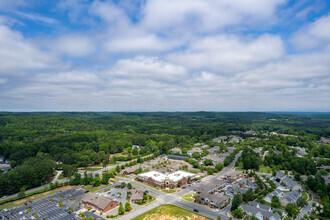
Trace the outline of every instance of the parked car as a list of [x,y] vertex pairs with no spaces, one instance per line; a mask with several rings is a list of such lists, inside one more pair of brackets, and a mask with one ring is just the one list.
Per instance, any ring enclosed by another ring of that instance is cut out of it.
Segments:
[[199,211],[200,210],[194,209],[193,210],[193,211],[198,213]]

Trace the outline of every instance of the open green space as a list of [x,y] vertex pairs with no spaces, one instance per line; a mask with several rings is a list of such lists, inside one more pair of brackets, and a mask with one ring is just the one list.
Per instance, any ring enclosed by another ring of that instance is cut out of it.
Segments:
[[166,204],[153,209],[139,216],[132,219],[133,220],[147,220],[166,219],[180,219],[188,220],[192,219],[205,220],[210,219],[195,213],[170,204]]
[[173,193],[177,192],[177,190],[171,189],[164,189],[161,191],[168,193]]
[[189,193],[187,195],[186,193],[183,197],[182,195],[182,199],[183,199],[189,202],[193,202],[194,200],[195,199],[191,197],[193,197],[193,194]]
[[[271,174],[272,173],[272,169],[269,167],[268,166],[260,165],[259,170],[256,172],[263,173],[267,173]],[[239,166],[236,166],[235,169],[237,171],[244,171],[243,167],[243,163],[239,163]]]
[[89,191],[90,192],[96,192],[100,190],[104,189],[112,185],[113,184],[109,184],[107,185],[103,185],[98,187],[86,186],[85,185],[84,189]]

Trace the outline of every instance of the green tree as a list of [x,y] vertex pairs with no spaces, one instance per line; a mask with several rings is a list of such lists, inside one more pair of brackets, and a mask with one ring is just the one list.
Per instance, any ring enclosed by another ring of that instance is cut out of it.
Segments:
[[126,183],[124,182],[123,181],[120,185],[121,188],[125,188],[126,187]]
[[128,183],[127,186],[128,189],[132,189],[132,187],[131,183]]
[[121,170],[119,165],[117,165],[115,169],[115,170],[118,174]]
[[25,188],[23,188],[25,187],[21,188],[18,194],[18,197],[21,198],[25,196]]
[[137,148],[135,148],[132,150],[132,154],[136,156],[137,154],[138,156],[139,152]]
[[239,207],[233,211],[233,215],[238,218],[243,218],[244,214],[244,210],[240,207]]
[[118,215],[121,215],[125,213],[123,212],[125,212],[122,204],[120,201],[118,211]]
[[275,208],[279,208],[280,206],[280,202],[278,197],[277,196],[273,196],[271,202],[271,207]]
[[221,171],[223,169],[224,165],[221,163],[217,163],[219,164],[216,164],[215,168],[219,171]]
[[241,203],[242,201],[242,195],[239,193],[235,195],[232,201],[231,211],[233,211],[237,209]]
[[130,203],[128,202],[126,202],[125,205],[125,211],[130,211],[131,209]]
[[285,207],[285,211],[291,216],[294,217],[298,215],[298,210],[296,206],[294,204],[290,203]]
[[213,165],[213,163],[211,159],[205,159],[203,163],[204,163],[205,166],[209,166]]

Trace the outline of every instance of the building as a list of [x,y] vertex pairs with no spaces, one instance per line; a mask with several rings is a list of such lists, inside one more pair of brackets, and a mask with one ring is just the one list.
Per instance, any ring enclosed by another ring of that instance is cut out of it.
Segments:
[[200,148],[196,147],[197,148],[193,148],[193,149],[188,151],[187,154],[190,156],[192,156],[193,153],[197,153],[202,154],[203,152],[204,151]]
[[219,146],[216,146],[212,147],[213,148],[207,150],[208,152],[212,154],[217,153],[220,149],[220,147]]
[[282,183],[284,183],[287,188],[291,190],[300,190],[300,191],[302,190],[302,186],[300,184],[289,177],[285,177],[282,181]]
[[284,207],[288,204],[290,203],[295,204],[297,204],[298,201],[301,196],[301,193],[299,191],[293,190],[295,191],[291,191],[287,193],[282,197],[280,199],[280,205]]
[[209,145],[204,145],[200,147],[202,148],[200,149],[205,149],[209,147]]
[[215,165],[219,163],[223,163],[225,158],[226,157],[219,156],[221,155],[214,154],[210,154],[202,158],[203,161],[207,159],[213,160],[212,161],[214,165]]
[[285,177],[285,174],[283,172],[277,171],[275,177],[276,181],[279,182]]
[[185,156],[177,155],[167,155],[168,159],[179,160],[186,160],[184,159],[188,157]]
[[144,173],[138,174],[138,179],[142,182],[144,182],[156,187],[163,187],[167,188],[173,186],[173,187],[177,187],[179,182],[181,182],[181,186],[187,184],[189,177],[192,181],[194,179],[196,175],[191,173],[179,170],[173,173],[165,174],[155,171],[151,171]]
[[142,201],[143,199],[143,192],[140,190],[136,189],[132,189],[128,191],[128,193],[130,196],[131,203],[132,202]]
[[240,206],[244,211],[245,214],[250,217],[254,215],[256,217],[260,220],[281,220],[281,217],[277,212],[273,213],[271,206],[270,209],[266,210],[260,207],[260,204],[250,204],[249,202],[249,205],[241,204]]
[[212,141],[216,143],[221,143],[221,139],[217,138],[212,139]]
[[136,148],[139,149],[140,149],[140,146],[138,145],[132,145],[132,150]]
[[178,154],[176,153],[181,154],[182,154],[182,150],[178,148],[175,148],[171,149],[171,152],[175,154]]
[[213,207],[218,208],[224,207],[228,202],[228,197],[222,193],[214,194],[210,194],[206,192],[201,192],[203,193],[198,194],[195,199],[196,199],[196,202]]
[[281,190],[277,189],[272,192],[266,195],[264,199],[266,202],[271,203],[272,198],[275,196],[278,196],[276,197],[281,198],[283,196],[283,192]]
[[105,213],[113,209],[118,206],[118,202],[113,200],[110,198],[103,196],[97,195],[93,193],[88,193],[82,200],[82,202],[84,206],[84,208],[89,209],[87,208],[91,207],[97,210],[97,211]]

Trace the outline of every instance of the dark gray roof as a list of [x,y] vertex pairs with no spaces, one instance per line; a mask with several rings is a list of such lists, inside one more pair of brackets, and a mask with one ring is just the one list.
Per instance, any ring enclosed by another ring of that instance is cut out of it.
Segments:
[[297,202],[301,195],[302,194],[298,191],[294,190],[295,191],[291,191],[287,193],[281,198],[280,199],[280,200],[284,200],[285,199],[290,202]]
[[280,220],[281,218],[279,214],[277,213],[275,213],[263,210],[263,209],[258,208],[254,206],[242,204],[239,206],[242,207],[245,212],[249,212],[250,213],[255,214],[259,212],[264,216],[262,217],[265,217],[269,219],[272,217],[276,220]]

